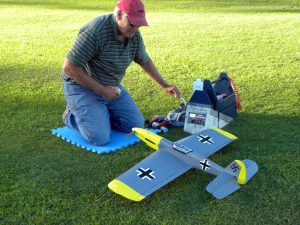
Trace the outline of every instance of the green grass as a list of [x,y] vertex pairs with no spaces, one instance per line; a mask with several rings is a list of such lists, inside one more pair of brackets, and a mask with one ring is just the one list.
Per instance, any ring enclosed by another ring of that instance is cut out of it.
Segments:
[[[300,90],[300,28],[299,1],[203,1],[145,1],[150,27],[141,29],[148,52],[165,78],[178,86],[186,100],[191,96],[192,82],[198,77],[215,80],[221,71],[227,71],[235,80],[240,91],[243,108],[237,120],[224,129],[240,137],[237,141],[210,158],[224,167],[234,159],[254,159],[261,169],[251,182],[225,200],[218,201],[205,191],[206,186],[214,177],[193,169],[139,203],[131,202],[109,191],[107,183],[153,152],[142,143],[107,155],[97,155],[77,148],[51,135],[50,129],[62,126],[61,115],[65,105],[60,76],[61,65],[81,26],[97,15],[110,12],[114,6],[113,1],[15,1],[5,0],[0,2],[0,88],[0,114],[1,118],[0,135],[0,224],[212,224],[298,224],[300,216],[300,178],[299,174],[300,164],[299,150],[300,142]],[[164,115],[180,103],[166,94],[144,74],[138,66],[131,65],[123,82],[147,119],[157,114]],[[162,136],[174,141],[188,135],[175,128]]]

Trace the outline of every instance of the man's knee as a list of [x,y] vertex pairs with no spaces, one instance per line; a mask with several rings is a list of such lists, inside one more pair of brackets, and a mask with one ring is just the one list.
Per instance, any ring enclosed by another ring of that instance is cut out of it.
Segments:
[[136,118],[135,119],[133,122],[132,128],[133,127],[135,127],[144,128],[145,122],[144,116],[141,114]]
[[130,132],[133,130],[131,129],[135,127],[140,128],[144,128],[145,122],[144,118],[142,114],[141,114],[137,116],[133,119],[134,120],[128,121],[125,123],[125,127],[126,131],[124,132]]
[[87,136],[87,139],[92,145],[99,146],[107,144],[110,140],[110,133],[106,132],[107,133],[103,132],[96,132],[95,134],[95,132]]
[[131,129],[135,127],[142,128],[144,128],[144,117],[141,115],[136,115],[135,117],[129,118],[128,117],[122,118],[114,118],[111,122],[111,124],[113,128],[122,132],[129,133],[133,130]]

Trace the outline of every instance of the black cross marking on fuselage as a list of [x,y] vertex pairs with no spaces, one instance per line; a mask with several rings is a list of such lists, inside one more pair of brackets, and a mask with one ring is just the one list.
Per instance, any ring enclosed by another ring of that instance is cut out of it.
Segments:
[[211,144],[215,143],[212,141],[212,138],[208,136],[198,135],[199,141],[205,144],[206,143]]
[[202,169],[206,171],[206,170],[210,168],[210,164],[209,164],[207,159],[202,160],[204,161],[200,161],[200,165],[202,166]]
[[146,179],[151,180],[152,180],[156,177],[152,174],[154,174],[154,171],[149,168],[146,169],[140,168],[136,170],[138,172],[137,176],[138,176],[142,179],[148,178]]

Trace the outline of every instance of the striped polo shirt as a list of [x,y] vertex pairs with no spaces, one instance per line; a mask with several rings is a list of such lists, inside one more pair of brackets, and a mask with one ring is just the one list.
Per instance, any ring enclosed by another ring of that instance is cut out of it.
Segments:
[[[108,85],[117,86],[121,81],[128,67],[132,61],[134,61],[139,64],[143,64],[147,62],[149,58],[144,45],[142,37],[139,31],[136,32],[134,37],[129,39],[125,44],[120,41],[118,37],[117,25],[113,14],[109,14],[107,15],[99,16],[84,26],[79,32],[73,46],[67,55],[67,57],[71,62],[85,70],[87,74],[100,83],[104,85]],[[76,83],[74,80],[62,71],[62,78]]]

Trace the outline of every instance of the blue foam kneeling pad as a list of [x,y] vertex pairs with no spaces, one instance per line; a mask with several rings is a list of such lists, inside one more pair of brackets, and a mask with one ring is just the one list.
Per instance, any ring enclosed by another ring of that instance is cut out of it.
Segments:
[[[72,144],[82,148],[86,150],[91,151],[98,154],[109,153],[116,151],[120,149],[134,144],[141,141],[136,135],[132,134],[134,135],[129,136],[128,133],[125,133],[114,130],[112,130],[111,134],[111,138],[110,142],[102,146],[96,146],[91,144],[86,140],[82,137],[80,133],[74,130],[67,126],[66,126],[62,128],[51,129],[51,133]],[[162,130],[158,130],[149,129],[151,132],[156,133],[160,133],[161,131]]]

